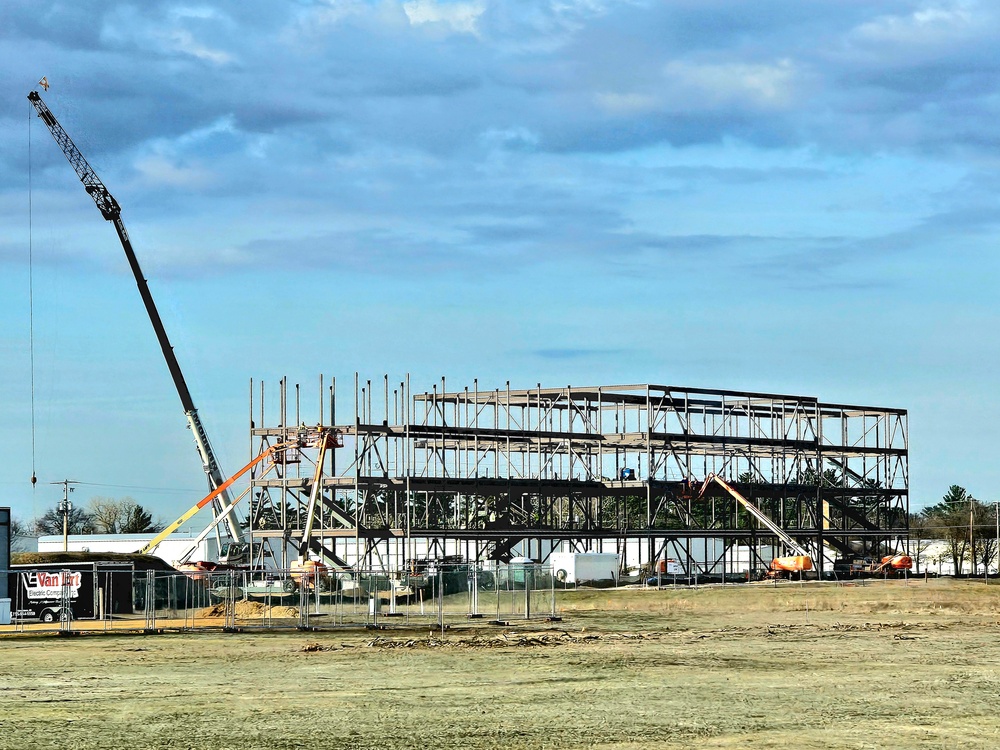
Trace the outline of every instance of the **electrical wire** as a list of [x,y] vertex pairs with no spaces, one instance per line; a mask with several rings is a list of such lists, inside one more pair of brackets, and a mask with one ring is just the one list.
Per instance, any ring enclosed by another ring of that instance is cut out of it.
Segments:
[[108,484],[87,482],[76,482],[77,485],[85,486],[140,490],[160,492],[181,493],[188,494],[201,492],[202,490],[198,489],[170,488],[112,484]]

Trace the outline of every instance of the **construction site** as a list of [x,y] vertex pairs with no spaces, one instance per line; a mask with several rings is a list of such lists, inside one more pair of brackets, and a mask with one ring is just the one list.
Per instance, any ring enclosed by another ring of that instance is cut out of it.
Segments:
[[[559,745],[624,747],[775,746],[823,736],[817,747],[855,746],[871,732],[852,729],[852,716],[877,717],[881,732],[916,714],[932,723],[937,704],[914,709],[884,687],[888,672],[954,686],[935,699],[955,701],[963,681],[989,679],[970,664],[963,670],[934,661],[944,648],[959,665],[967,648],[992,648],[980,630],[999,607],[962,583],[910,577],[908,413],[902,408],[839,403],[810,396],[648,383],[526,388],[440,381],[318,377],[313,383],[251,381],[247,406],[249,451],[243,468],[222,470],[121,219],[121,208],[36,91],[28,98],[121,244],[184,412],[210,488],[208,494],[133,551],[112,554],[88,539],[70,552],[68,480],[64,482],[62,551],[9,558],[9,514],[2,516],[6,592],[0,592],[0,632],[6,688],[0,702],[16,694],[15,746],[43,743],[50,710],[37,699],[36,677],[83,707],[62,736],[78,748],[159,741],[161,714],[182,713],[202,748],[233,747],[233,730],[217,721],[217,704],[240,675],[239,743],[302,747],[322,735],[343,747],[548,747],[556,725]],[[806,708],[787,720],[789,675],[808,674],[793,699]],[[937,728],[911,732],[913,742],[948,747]],[[189,701],[191,679],[207,687],[208,703]],[[144,695],[122,720],[120,693]],[[846,647],[868,668],[844,671]],[[53,637],[55,648],[30,650],[36,639]],[[122,647],[126,635],[142,636],[142,646]],[[811,718],[835,716],[835,731]],[[87,678],[107,687],[79,692]],[[136,539],[108,539],[105,545],[141,543]],[[969,708],[961,726],[976,722]]]
[[[323,594],[350,599],[371,598],[374,618],[383,583],[390,607],[424,597],[469,592],[468,614],[478,616],[479,576],[492,583],[501,622],[500,590],[549,588],[549,616],[556,617],[555,584],[580,583],[701,583],[905,574],[909,569],[908,426],[904,409],[831,403],[807,396],[648,384],[515,388],[481,387],[478,381],[449,388],[447,380],[414,389],[409,380],[363,380],[358,373],[348,385],[320,377],[315,385],[251,382],[248,403],[250,447],[247,465],[227,477],[213,449],[126,230],[119,205],[38,93],[27,97],[105,220],[114,226],[181,403],[211,491],[136,552],[154,556],[169,536],[210,506],[213,517],[165,573],[184,571],[226,605],[227,623],[233,627],[232,603],[241,596],[314,592],[318,615]],[[23,601],[15,601],[15,617],[68,621],[84,571],[22,573]],[[141,597],[133,584],[129,603],[110,604],[110,577],[102,587],[96,569],[90,618],[137,610],[142,599],[149,631],[161,604],[175,612],[213,603],[187,594],[161,597],[150,568]],[[192,559],[206,537],[215,535],[218,560]],[[532,610],[530,593],[522,606],[527,617]],[[65,501],[63,551],[68,551]]]
[[[142,555],[153,555],[179,526],[210,506],[216,511],[185,553],[151,570],[143,557],[96,563],[40,560],[16,569],[11,632],[84,632],[224,629],[230,631],[356,627],[445,629],[478,620],[500,626],[529,621],[561,622],[560,595],[581,585],[667,587],[897,576],[908,573],[907,422],[904,410],[844,405],[785,395],[641,385],[489,390],[437,387],[414,394],[408,381],[362,381],[357,375],[347,389],[338,383],[250,385],[251,447],[248,463],[143,546]],[[200,540],[214,533],[220,540],[219,560],[190,559]]]
[[[832,573],[835,559],[906,553],[908,508],[907,421],[906,410],[825,403],[810,397],[641,384],[582,387],[480,390],[478,383],[448,391],[446,380],[414,394],[409,383],[355,378],[346,389],[336,382],[305,388],[282,381],[270,394],[262,383],[250,394],[256,456],[269,454],[272,460],[251,470],[248,535],[252,548],[288,565],[285,542],[309,537],[310,552],[334,568],[405,570],[407,561],[427,556],[501,562],[524,556],[545,563],[553,550],[619,554],[625,571],[670,558],[688,575],[757,579],[780,555],[812,556],[819,574]],[[321,450],[308,450],[315,434],[337,435]]]
[[993,109],[996,14],[982,2],[781,5],[425,0],[277,3],[14,3],[3,13],[8,92],[0,112],[5,180],[3,403],[9,441],[0,506],[0,748],[460,750],[645,749],[943,750],[1000,747],[1000,512],[995,467],[974,451],[993,434],[996,294]]

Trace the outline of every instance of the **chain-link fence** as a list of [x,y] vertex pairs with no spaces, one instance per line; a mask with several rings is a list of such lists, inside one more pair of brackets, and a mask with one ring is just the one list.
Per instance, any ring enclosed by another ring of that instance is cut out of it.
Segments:
[[528,620],[542,621],[557,618],[556,590],[563,588],[548,566],[526,563],[485,565],[469,564],[438,565],[392,574],[376,570],[334,572],[321,569],[176,573],[148,570],[51,567],[10,571],[9,622],[5,622],[0,606],[0,633],[16,631],[52,631],[139,630],[148,632],[208,628],[231,630],[291,628],[312,629],[343,627],[390,628],[394,627],[445,628],[474,621],[502,624]]
[[[49,632],[138,631],[147,632],[219,629],[230,631],[281,629],[319,630],[342,627],[380,629],[404,628],[435,630],[475,622],[500,625],[561,620],[561,596],[578,587],[549,566],[530,563],[492,564],[424,564],[418,569],[395,573],[373,570],[335,572],[324,569],[247,571],[241,570],[180,572],[135,570],[129,565],[92,563],[75,566],[25,566],[8,572],[9,599],[0,599],[0,634],[16,632]],[[660,573],[628,582],[628,586],[655,589],[743,585],[761,586],[816,585],[816,581],[765,581],[749,583],[745,576],[728,581],[717,577]],[[866,585],[880,582],[880,577],[822,582],[818,585]],[[589,582],[594,586],[614,586],[616,582]]]

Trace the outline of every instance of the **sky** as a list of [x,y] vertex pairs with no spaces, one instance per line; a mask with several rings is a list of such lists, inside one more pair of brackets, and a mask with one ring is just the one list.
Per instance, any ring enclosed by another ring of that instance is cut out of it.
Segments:
[[933,504],[955,483],[987,502],[1000,499],[1000,465],[989,452],[1000,416],[996,396],[1000,119],[1000,7],[990,2],[889,0],[740,3],[711,0],[375,0],[95,3],[7,0],[0,7],[0,391],[4,460],[0,462],[0,500],[26,521],[57,503],[64,478],[82,482],[73,498],[132,496],[168,521],[199,499],[205,482],[179,403],[113,229],[104,221],[25,97],[45,75],[52,88],[42,96],[116,198],[190,388],[224,468],[242,466],[248,456],[249,381],[275,384],[283,375],[313,394],[319,377],[410,379],[415,392],[436,384],[520,387],[644,383],[802,394],[830,402],[900,407],[909,410],[911,506]]

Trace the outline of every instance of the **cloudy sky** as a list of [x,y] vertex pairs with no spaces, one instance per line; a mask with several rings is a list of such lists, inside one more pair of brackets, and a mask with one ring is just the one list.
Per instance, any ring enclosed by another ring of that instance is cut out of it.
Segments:
[[[226,467],[243,465],[247,452],[247,388],[251,378],[272,383],[285,374],[313,394],[318,376],[411,378],[416,390],[439,380],[485,387],[647,382],[807,394],[829,401],[897,406],[910,409],[912,504],[934,502],[955,482],[987,501],[999,499],[1000,470],[990,451],[997,422],[998,150],[1000,9],[986,2],[626,0],[378,0],[95,3],[5,0],[0,11],[0,408],[5,423],[0,493],[24,519],[59,499],[58,479],[86,481],[76,497],[130,494],[170,518],[197,498],[204,482],[177,400],[112,227],[100,215],[24,97],[44,74],[53,86],[44,98],[117,199],[197,404]],[[29,348],[29,239],[33,258],[36,490],[30,488],[32,448]]]

